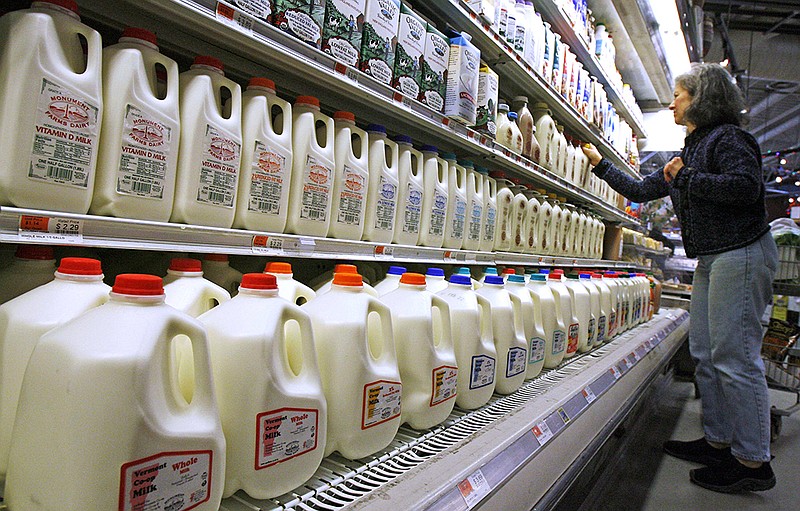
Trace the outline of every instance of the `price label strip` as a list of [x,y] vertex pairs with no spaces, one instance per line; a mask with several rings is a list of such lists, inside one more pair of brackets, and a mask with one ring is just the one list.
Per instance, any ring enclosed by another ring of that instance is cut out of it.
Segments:
[[621,378],[622,374],[618,367],[615,365],[609,369],[609,371],[614,377],[616,381],[617,380]]
[[259,255],[285,255],[284,244],[284,239],[279,237],[259,235],[253,236],[252,247],[253,253]]
[[482,473],[480,469],[458,484],[458,488],[468,507],[468,509],[472,509],[491,491],[491,487]]
[[349,80],[355,83],[358,83],[358,71],[355,69],[339,62],[336,62],[334,66],[334,71],[345,76]]
[[227,25],[246,33],[252,33],[253,29],[254,21],[251,17],[232,7],[221,2],[218,2],[216,8],[216,12],[215,12],[217,20]]
[[545,421],[541,421],[535,425],[532,429],[534,435],[541,446],[544,446],[554,435]]
[[596,396],[590,387],[587,387],[582,390],[582,394],[586,400],[587,404],[591,404],[595,399],[596,401]]
[[21,215],[19,221],[19,226],[18,235],[21,240],[58,243],[63,244],[75,244],[83,242],[83,220],[77,219],[39,216]]
[[377,245],[374,250],[374,254],[376,258],[383,259],[389,259],[393,258],[394,247],[387,245]]

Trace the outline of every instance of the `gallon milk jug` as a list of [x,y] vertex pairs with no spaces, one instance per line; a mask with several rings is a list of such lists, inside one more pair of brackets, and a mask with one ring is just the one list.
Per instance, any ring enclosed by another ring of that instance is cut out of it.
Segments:
[[[34,349],[23,381],[9,461],[4,498],[10,509],[30,509],[33,501],[39,509],[63,509],[97,511],[165,508],[216,511],[221,502],[225,467],[225,443],[213,388],[205,330],[198,321],[166,305],[160,278],[152,275],[118,274],[108,302],[45,334]],[[192,346],[195,379],[190,403],[183,398],[177,383],[179,370],[172,355],[172,344],[179,335]]]
[[324,450],[327,412],[318,369],[310,318],[297,306],[278,297],[278,286],[274,275],[251,273],[243,277],[240,292],[235,298],[204,314],[198,318],[207,331],[214,385],[226,442],[226,456],[224,498],[241,489],[254,499],[268,499],[290,491],[308,480],[319,467]]
[[605,319],[601,312],[601,296],[599,287],[591,280],[591,274],[586,272],[579,273],[579,281],[586,289],[590,296],[591,319],[590,320],[588,334],[588,347],[587,351],[599,346],[602,341],[598,342],[598,325]]
[[547,283],[553,293],[558,311],[559,315],[563,319],[566,329],[566,345],[563,358],[567,359],[572,357],[576,354],[579,341],[580,327],[572,297],[568,289],[562,280],[563,274],[559,270],[555,270],[548,275]]
[[450,314],[450,322],[458,370],[456,404],[463,409],[473,409],[481,407],[489,401],[495,389],[495,380],[497,352],[493,340],[491,306],[486,298],[473,292],[469,275],[451,275],[449,286],[437,294],[448,303]]
[[388,271],[384,279],[377,283],[374,287],[380,297],[396,289],[399,285],[402,275],[408,270],[404,267],[400,266],[390,266]]
[[521,303],[517,295],[509,293],[504,287],[503,276],[487,276],[483,286],[476,293],[485,297],[490,302],[494,341],[497,352],[496,391],[501,394],[510,394],[519,388],[524,380],[527,367],[527,344],[523,327]]
[[467,198],[466,169],[457,163],[455,154],[449,153],[441,153],[441,157],[449,163],[448,179],[449,189],[443,247],[454,249],[458,249],[462,248],[466,226]]
[[293,270],[291,264],[286,262],[267,262],[264,273],[271,274],[275,276],[277,280],[278,292],[279,296],[295,304],[301,305],[315,298],[316,294],[314,290],[293,278]]
[[428,268],[425,275],[427,290],[435,294],[447,288],[448,284],[445,278],[443,269],[439,268]]
[[365,227],[362,239],[366,241],[388,243],[392,242],[397,207],[398,191],[398,162],[399,152],[397,143],[387,139],[385,126],[373,124],[368,127],[369,139],[369,178]]
[[53,280],[53,276],[56,269],[56,264],[52,247],[37,245],[18,245],[11,264],[0,270],[0,303],[3,303],[24,293]]
[[509,187],[513,184],[506,177],[505,173],[501,171],[491,171],[490,176],[495,179],[497,186],[497,193],[496,200],[497,210],[496,225],[494,239],[494,251],[509,251],[511,246],[512,229],[511,225],[512,221],[512,216],[511,209],[515,194]]
[[286,231],[291,233],[324,237],[328,231],[330,220],[335,162],[335,129],[333,119],[320,113],[319,99],[311,96],[298,96],[295,101],[293,111],[292,135],[293,161]]
[[277,97],[274,82],[268,78],[255,77],[250,79],[242,98],[242,131],[243,143],[237,201],[233,226],[238,228],[279,233],[284,231],[287,219],[289,191],[293,161],[292,144],[292,109],[289,103]]
[[484,184],[483,177],[472,169],[467,172],[467,210],[468,214],[466,230],[462,248],[466,250],[479,250],[481,244],[483,233],[483,227],[485,215],[484,206]]
[[532,114],[535,120],[535,135],[540,147],[540,157],[537,162],[548,170],[555,172],[555,166],[556,156],[555,147],[556,125],[546,103],[536,103],[532,110]]
[[424,187],[419,244],[427,247],[440,248],[444,240],[445,222],[447,215],[449,188],[448,184],[449,164],[439,156],[437,149],[433,146],[427,145],[422,148],[424,163],[423,175]]
[[558,366],[563,359],[566,346],[566,336],[567,328],[564,322],[560,307],[556,302],[555,296],[546,281],[548,276],[542,274],[532,274],[528,284],[534,304],[535,309],[540,311],[543,327],[545,334],[544,367],[552,369]]
[[542,320],[541,307],[536,307],[531,292],[526,285],[524,275],[509,275],[506,284],[506,289],[509,293],[518,297],[520,302],[521,317],[524,335],[527,345],[527,357],[525,375],[525,379],[533,378],[540,373],[544,365],[545,341],[545,333]]
[[103,74],[104,108],[94,192],[90,210],[91,214],[167,222],[170,217],[173,205],[180,133],[178,67],[175,61],[159,53],[155,34],[141,28],[125,28],[118,43],[103,49]]
[[574,311],[574,315],[577,319],[579,324],[577,351],[582,353],[591,350],[590,340],[593,335],[595,318],[592,313],[591,302],[591,296],[586,288],[579,280],[579,275],[576,273],[569,273],[564,283],[569,291],[573,306]]
[[[321,284],[315,289],[316,294],[319,295],[326,293],[330,291],[333,279],[336,273],[351,273],[358,274],[358,270],[355,265],[347,264],[336,264],[334,270],[329,275],[327,279],[323,280]],[[380,297],[374,287],[363,281],[363,277],[362,280],[363,290],[368,294],[376,298]]]
[[181,132],[175,195],[171,221],[185,223],[227,228],[231,227],[234,219],[242,140],[241,131],[241,90],[239,85],[224,76],[223,63],[214,57],[198,56],[189,70],[180,74],[180,98]]
[[93,259],[67,257],[62,259],[54,280],[0,305],[0,481],[5,479],[12,430],[25,369],[36,344],[42,335],[52,329],[107,301],[110,287],[104,284],[100,262]]
[[416,246],[419,241],[423,198],[424,198],[424,161],[422,153],[413,148],[411,137],[400,135],[394,138],[398,146],[398,182],[397,207],[394,230],[393,243]]
[[458,372],[453,343],[449,309],[446,301],[427,290],[425,276],[417,273],[404,273],[400,279],[399,287],[380,298],[391,311],[393,333],[402,385],[402,402],[401,421],[416,429],[430,428],[446,420],[454,406],[457,389]]
[[361,240],[364,227],[367,198],[369,164],[368,137],[366,131],[356,127],[354,113],[337,110],[334,114],[335,138],[335,164],[331,216],[328,236],[339,239]]
[[243,274],[229,265],[229,258],[227,254],[206,254],[202,262],[202,269],[204,277],[229,292],[231,296],[236,296]]
[[608,287],[610,291],[611,307],[609,317],[609,324],[606,339],[608,341],[615,337],[621,332],[620,327],[620,318],[623,312],[622,309],[622,302],[621,298],[620,287],[617,281],[615,273],[607,273],[603,275],[603,281]]
[[0,17],[0,131],[3,135],[0,139],[0,204],[84,214],[88,211],[93,193],[102,111],[101,73],[102,61],[101,37],[96,31],[81,23],[76,2],[69,0],[34,1],[30,9],[14,11]]
[[314,332],[317,358],[328,408],[327,439],[325,449],[326,456],[335,451],[350,460],[371,455],[389,445],[397,432],[401,422],[401,400],[402,388],[393,337],[390,311],[384,304],[364,291],[361,276],[357,274],[336,273],[330,291],[303,306],[303,310],[311,317]]
[[483,180],[484,200],[484,220],[482,228],[482,235],[481,242],[479,246],[479,251],[490,252],[494,250],[494,238],[497,227],[497,183],[494,178],[490,177],[488,169],[481,167],[476,167],[476,172],[480,174]]

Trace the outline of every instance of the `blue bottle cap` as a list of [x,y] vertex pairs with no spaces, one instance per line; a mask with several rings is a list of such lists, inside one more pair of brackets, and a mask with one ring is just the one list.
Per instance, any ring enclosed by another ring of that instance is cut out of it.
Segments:
[[487,168],[480,166],[475,166],[475,171],[483,175],[489,175],[489,171]]
[[471,286],[471,279],[467,276],[458,274],[451,275],[449,282],[454,284]]
[[457,160],[457,156],[453,153],[449,152],[440,152],[439,155],[442,159],[447,160]]
[[433,152],[438,154],[438,150],[436,146],[426,144],[422,146],[421,151],[424,152]]
[[530,278],[530,281],[535,281],[546,282],[546,276],[543,274],[532,274]]
[[495,285],[504,285],[505,282],[502,276],[496,276],[488,275],[485,280],[484,284]]
[[443,277],[444,275],[444,270],[440,268],[428,268],[426,272],[426,276],[427,275],[439,277]]
[[539,272],[540,274],[547,275],[551,272],[550,271],[549,269],[540,269]]
[[487,275],[498,275],[497,269],[493,267],[488,267],[484,270],[484,274]]
[[459,267],[456,271],[457,274],[464,275],[471,275],[471,272],[469,268],[467,267]]
[[413,141],[411,137],[404,135],[398,135],[394,137],[394,141],[397,143],[401,143],[406,144],[413,145]]
[[386,130],[385,126],[377,124],[369,124],[367,130],[369,132],[377,132],[381,133],[386,134]]
[[508,282],[519,283],[525,283],[525,277],[521,275],[517,275],[515,274],[513,275],[509,275],[508,278]]
[[388,272],[389,275],[401,275],[407,271],[408,270],[404,267],[400,266],[390,266]]

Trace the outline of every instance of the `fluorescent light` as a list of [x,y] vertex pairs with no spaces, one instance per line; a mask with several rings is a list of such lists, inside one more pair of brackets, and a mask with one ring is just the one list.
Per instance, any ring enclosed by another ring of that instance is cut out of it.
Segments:
[[777,176],[775,179],[776,184],[777,183],[781,183],[783,179],[781,176]]
[[657,22],[663,45],[667,65],[674,77],[690,70],[690,62],[683,30],[677,8],[677,3],[673,1],[655,0],[647,0]]
[[780,161],[781,166],[782,165],[786,165],[787,164],[787,160],[784,158],[783,157]]

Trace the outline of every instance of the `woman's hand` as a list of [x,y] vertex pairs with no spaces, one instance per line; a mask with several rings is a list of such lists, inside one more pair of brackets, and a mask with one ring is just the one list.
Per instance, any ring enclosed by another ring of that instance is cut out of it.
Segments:
[[595,146],[590,143],[585,143],[581,148],[583,152],[588,158],[591,164],[595,166],[602,160],[602,156],[597,150]]
[[665,179],[667,183],[671,183],[680,170],[685,166],[681,157],[675,157],[668,162],[665,166],[663,170]]

